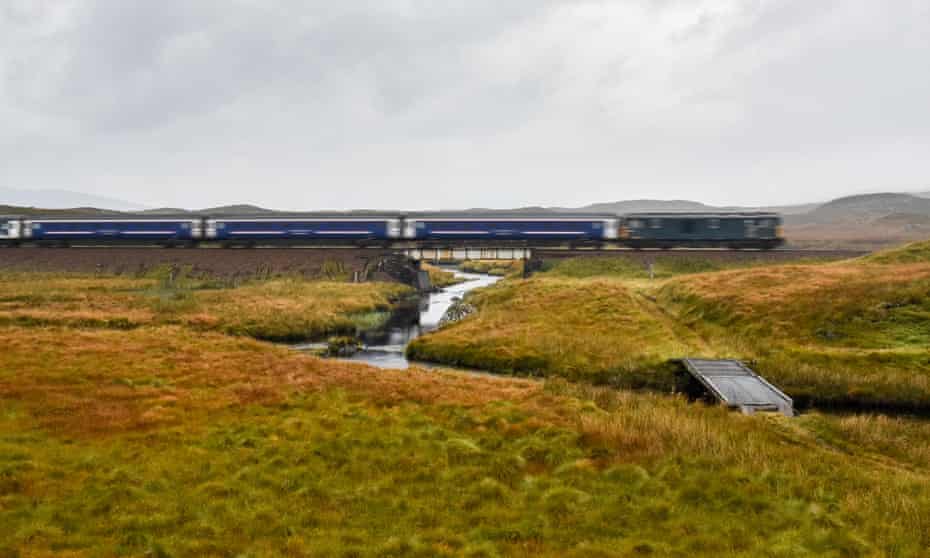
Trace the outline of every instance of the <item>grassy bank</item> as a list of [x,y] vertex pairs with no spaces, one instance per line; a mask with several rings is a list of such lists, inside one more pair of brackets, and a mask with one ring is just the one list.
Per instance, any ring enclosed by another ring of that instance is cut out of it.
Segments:
[[926,422],[862,415],[835,418],[814,413],[797,420],[745,417],[673,397],[587,388],[556,380],[545,383],[426,371],[385,371],[297,354],[257,341],[178,326],[143,326],[130,330],[3,326],[4,351],[0,351],[0,552],[10,555],[493,556],[919,556],[930,544],[930,486],[925,455],[930,432]]
[[458,265],[463,272],[479,273],[483,273],[496,276],[504,276],[521,274],[523,270],[523,261],[519,260],[467,260]]
[[703,275],[671,281],[659,291],[659,301],[685,325],[733,354],[755,360],[757,369],[794,396],[821,405],[893,407],[918,411],[930,410],[930,360],[927,356],[930,332],[930,264],[877,265],[855,262],[813,266],[783,266]]
[[429,275],[431,283],[434,287],[442,288],[457,284],[464,282],[465,279],[457,277],[454,272],[445,270],[437,266],[426,263],[422,263],[421,268],[427,271]]
[[315,338],[330,333],[353,332],[357,323],[370,322],[373,314],[386,313],[394,301],[411,293],[408,287],[391,283],[373,283],[353,284],[343,282],[307,280],[300,278],[279,278],[241,283],[168,275],[163,271],[140,277],[10,273],[0,274],[0,323],[27,326],[65,325],[72,327],[95,327],[129,329],[142,326],[165,324],[181,324],[204,330],[213,330],[271,340],[285,341]]
[[600,278],[581,281],[555,277],[539,276],[526,281],[507,281],[476,293],[467,300],[480,308],[479,315],[415,340],[408,347],[407,353],[410,358],[508,373],[563,376],[570,379],[612,384],[624,387],[653,387],[665,390],[674,384],[673,373],[666,360],[697,350],[697,343],[676,335],[665,321],[658,319],[630,288],[618,279]]
[[623,258],[591,258],[563,260],[527,281],[509,280],[469,298],[481,310],[477,315],[412,342],[407,353],[413,358],[511,373],[557,376],[625,387],[650,387],[669,392],[677,388],[669,359],[700,356],[737,358],[752,361],[757,370],[783,388],[802,405],[893,409],[914,412],[930,412],[930,325],[930,260],[923,246],[910,246],[862,259],[822,264],[759,265],[725,270],[714,263],[672,259],[655,262],[652,281],[646,268]]

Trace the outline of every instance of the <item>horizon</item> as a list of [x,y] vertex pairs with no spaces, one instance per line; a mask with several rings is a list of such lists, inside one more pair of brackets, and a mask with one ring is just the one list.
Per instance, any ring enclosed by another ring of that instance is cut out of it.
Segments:
[[828,199],[865,191],[917,191],[930,187],[930,78],[913,70],[930,57],[930,7],[924,2],[893,3],[714,0],[606,3],[473,2],[463,6],[358,3],[192,4],[176,0],[132,5],[102,0],[65,0],[55,3],[16,3],[0,10],[0,114],[2,118],[0,188],[65,189],[155,207],[200,207],[238,203],[290,208],[407,207],[411,209],[582,205],[620,199],[699,199],[711,205],[784,206],[809,198]]
[[[146,206],[127,199],[110,198],[76,191],[55,188],[43,189],[0,188],[0,205],[53,210],[86,208],[116,211],[142,211],[165,210],[201,211],[209,209],[242,206],[251,206],[258,209],[284,212],[373,211],[468,211],[485,209],[494,211],[507,210],[522,210],[535,208],[546,209],[570,209],[575,210],[597,205],[643,202],[650,203],[698,203],[713,208],[753,209],[758,208],[790,208],[806,206],[818,206],[840,199],[870,195],[899,194],[926,197],[930,192],[930,187],[911,191],[899,190],[868,190],[844,194],[833,198],[810,201],[799,201],[782,204],[751,204],[715,203],[695,198],[633,198],[595,201],[576,206],[562,205],[545,205],[529,203],[520,206],[504,207],[485,206],[426,208],[392,207],[352,207],[339,209],[331,208],[284,208],[253,201],[242,201],[226,203],[213,203],[198,207],[184,206]],[[96,198],[101,202],[91,205],[70,205],[64,206],[40,205],[10,201],[5,196],[10,193],[22,195],[39,194],[60,194],[85,196],[89,199]]]

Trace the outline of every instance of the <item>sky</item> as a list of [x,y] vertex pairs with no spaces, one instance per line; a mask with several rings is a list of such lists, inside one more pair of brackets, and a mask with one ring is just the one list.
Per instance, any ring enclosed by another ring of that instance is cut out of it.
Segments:
[[926,0],[570,0],[364,1],[342,0],[0,0],[0,188],[69,190],[128,200],[145,206],[199,208],[239,202],[292,210],[367,208],[442,209],[474,207],[565,206],[639,198],[692,199],[720,205],[784,204],[824,200],[854,192],[930,190],[930,3]]

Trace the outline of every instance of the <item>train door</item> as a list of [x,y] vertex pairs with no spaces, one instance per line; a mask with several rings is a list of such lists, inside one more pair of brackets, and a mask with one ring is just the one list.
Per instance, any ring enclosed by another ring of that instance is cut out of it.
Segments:
[[744,219],[744,234],[745,238],[750,239],[758,238],[758,227],[754,219]]
[[695,219],[682,219],[680,222],[680,232],[683,238],[690,238],[694,237],[697,229],[697,223]]

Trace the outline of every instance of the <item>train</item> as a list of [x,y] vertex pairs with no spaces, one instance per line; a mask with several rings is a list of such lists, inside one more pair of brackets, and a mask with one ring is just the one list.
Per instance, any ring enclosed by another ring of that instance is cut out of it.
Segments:
[[781,215],[769,212],[715,212],[711,213],[643,212],[620,214],[549,213],[468,213],[441,212],[437,213],[327,213],[224,216],[191,214],[178,215],[60,216],[0,216],[0,244],[9,247],[26,246],[142,245],[173,246],[216,245],[226,247],[248,247],[274,245],[327,245],[390,246],[405,242],[423,246],[443,246],[453,244],[486,245],[563,246],[575,247],[611,245],[636,249],[700,248],[773,249],[784,243]]

